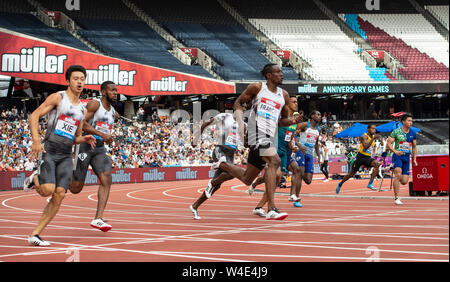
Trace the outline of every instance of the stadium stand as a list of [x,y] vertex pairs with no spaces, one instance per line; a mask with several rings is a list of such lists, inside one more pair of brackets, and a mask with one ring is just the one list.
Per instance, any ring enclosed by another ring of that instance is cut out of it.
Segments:
[[[139,63],[172,70],[213,78],[214,77],[199,65],[185,65],[168,52],[172,46],[145,23],[143,21],[137,20],[137,16],[127,7],[122,2],[101,0],[97,1],[85,2],[83,8],[78,11],[66,11],[63,2],[51,0],[40,1],[43,5],[52,9],[62,10],[75,20],[82,29],[77,32],[100,48],[107,55]],[[104,10],[102,13],[97,12]]]
[[[261,54],[266,51],[265,47],[241,26],[215,1],[195,1],[183,7],[178,12],[164,3],[150,3],[147,1],[136,0],[137,5],[147,13],[147,14],[160,23],[178,40],[188,47],[199,48],[209,55],[220,65],[213,68],[221,77],[227,80],[261,80],[263,78],[259,72],[265,64],[271,62]],[[290,67],[283,68],[285,80],[298,80],[298,74]]]
[[367,35],[367,42],[376,48],[390,52],[393,55],[406,66],[403,68],[399,68],[399,71],[405,79],[414,80],[448,80],[448,67],[442,63],[438,63],[434,58],[432,58],[425,53],[420,52],[419,50],[408,45],[402,40],[390,35],[380,28],[376,27],[369,22],[358,17],[359,23],[363,30],[365,30]]
[[357,45],[331,20],[319,9],[313,1],[285,1],[281,4],[276,2],[242,1],[229,0],[228,3],[236,9],[256,27],[283,49],[291,49],[308,62],[310,66],[303,69],[306,74],[316,80],[374,80],[385,81],[389,80],[388,76],[378,73],[382,70],[368,69],[366,64],[360,59],[358,54],[359,50]]
[[15,1],[0,1],[0,27],[10,30],[33,36],[46,40],[62,44],[79,49],[87,51],[91,50],[80,41],[74,37],[64,29],[49,27],[43,23],[30,13],[36,10],[25,0],[19,0]]
[[171,48],[170,44],[146,24],[142,21],[126,20],[118,20],[96,19],[78,18],[77,22],[86,29],[79,30],[79,33],[99,47],[108,55],[147,65],[188,73],[210,77],[214,77],[199,65],[187,65],[183,64],[171,54],[168,52]]
[[316,80],[371,80],[367,66],[357,55],[358,47],[354,42],[345,35],[333,21],[329,20],[303,20],[275,19],[249,19],[254,25],[261,28],[269,38],[279,43],[280,47],[293,50],[308,62],[312,66],[304,68],[304,72]]
[[[405,67],[397,69],[402,77],[407,80],[448,80],[448,65],[449,55],[448,43],[424,17],[420,14],[416,10],[409,1],[405,0],[383,2],[379,10],[374,10],[368,11],[364,1],[351,0],[345,2],[333,0],[322,0],[330,9],[338,14],[346,23],[352,29],[377,50],[383,50],[388,52],[401,62]],[[386,73],[387,77],[391,78],[390,74]]]
[[425,6],[425,10],[426,9],[448,30],[449,30],[449,6],[441,5],[429,5]]
[[[449,137],[449,123],[444,121],[440,122],[435,121],[433,122],[415,122],[414,125],[415,126],[421,129],[424,133],[425,134],[436,143],[440,144],[444,144],[447,143],[448,145]],[[420,141],[419,139],[418,142]],[[425,143],[428,144],[430,143]]]
[[408,45],[417,50],[428,55],[439,63],[441,63],[448,67],[449,61],[448,49],[449,51],[448,43],[421,14],[359,14],[360,18],[383,30],[388,34],[403,41]]

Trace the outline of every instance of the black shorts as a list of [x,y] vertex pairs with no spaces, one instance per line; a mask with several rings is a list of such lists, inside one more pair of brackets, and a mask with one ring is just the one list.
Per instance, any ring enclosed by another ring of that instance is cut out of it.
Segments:
[[75,156],[75,169],[73,172],[73,177],[74,181],[80,182],[84,182],[90,164],[96,176],[100,176],[103,172],[111,172],[112,166],[112,162],[109,156],[107,155],[106,148],[102,146],[92,149],[90,145],[85,143],[79,145],[78,151]]
[[257,169],[262,170],[264,169],[266,165],[266,161],[263,160],[262,156],[266,156],[265,151],[270,148],[273,147],[271,143],[266,143],[265,145],[253,146],[249,146],[250,152],[249,150],[248,160],[248,164],[250,164],[256,167]]
[[67,191],[70,185],[72,178],[73,162],[71,153],[59,153],[50,151],[46,148],[47,153],[42,153],[39,166],[38,167],[38,179],[40,184],[55,184],[55,187],[62,187]]
[[[226,162],[230,164],[233,164],[234,162],[234,158],[235,150],[228,148],[225,146],[216,146],[213,151],[212,156],[212,157],[215,163],[216,162],[223,156],[227,157],[226,158]],[[215,173],[213,178],[216,178],[224,171],[220,169],[217,169]]]
[[368,156],[358,153],[356,157],[356,159],[353,163],[352,168],[353,171],[359,171],[360,167],[363,165],[367,167],[371,167],[371,163],[375,160],[369,156]]

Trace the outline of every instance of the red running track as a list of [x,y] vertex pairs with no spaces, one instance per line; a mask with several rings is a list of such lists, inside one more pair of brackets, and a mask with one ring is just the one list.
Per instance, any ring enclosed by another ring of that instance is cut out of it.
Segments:
[[[376,192],[364,188],[368,180],[354,180],[346,183],[337,197],[334,191],[337,181],[328,182],[316,181],[302,189],[302,208],[297,208],[287,201],[287,189],[279,189],[276,198],[277,208],[290,214],[284,221],[271,221],[252,215],[252,211],[262,194],[255,192],[252,197],[245,193],[246,187],[236,180],[225,183],[222,188],[199,208],[200,220],[194,220],[189,208],[206,186],[207,180],[197,181],[169,182],[118,185],[113,185],[104,218],[114,227],[111,231],[105,233],[89,227],[96,210],[97,186],[86,187],[78,196],[68,193],[59,212],[40,236],[52,243],[51,247],[38,247],[28,246],[26,239],[38,221],[47,201],[34,192],[12,191],[0,192],[0,261],[15,262],[52,261],[56,262],[73,261],[89,262],[98,261],[113,262],[159,261],[168,262],[230,262],[253,261],[260,262],[295,261],[327,262],[402,261],[449,261],[449,206],[448,197],[433,197],[407,198],[408,186],[402,186],[403,206],[393,205],[392,191]],[[382,185],[389,188],[390,180],[386,180]]]

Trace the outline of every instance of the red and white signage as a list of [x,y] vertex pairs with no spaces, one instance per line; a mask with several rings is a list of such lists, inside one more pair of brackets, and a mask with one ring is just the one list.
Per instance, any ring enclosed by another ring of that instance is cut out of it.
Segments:
[[180,50],[181,50],[185,53],[194,58],[198,58],[198,49],[196,48],[180,48]]
[[231,83],[168,70],[135,63],[80,50],[13,32],[0,32],[0,74],[32,80],[63,85],[67,85],[65,74],[66,69],[72,65],[83,65],[87,71],[86,83],[85,88],[99,90],[101,83],[107,80],[115,81],[119,93],[134,96],[158,95],[215,94],[235,94],[235,84]]
[[367,51],[373,58],[381,60],[384,59],[384,51],[370,50]]
[[273,52],[279,57],[283,60],[289,60],[290,56],[290,51],[286,50],[272,50],[272,52]]
[[[210,166],[193,166],[191,167],[180,167],[146,168],[137,168],[115,169],[112,170],[112,183],[120,183],[124,184],[129,183],[140,183],[149,182],[172,181],[195,180],[200,180],[213,178],[215,171],[211,170]],[[0,172],[0,191],[5,190],[14,190],[23,189],[23,184],[26,177],[31,175],[31,171],[18,171],[14,172]],[[347,171],[347,166],[346,162],[331,162],[329,165],[329,174],[345,174]],[[99,185],[99,179],[92,170],[88,170],[85,180],[85,185]],[[319,164],[315,163],[315,172],[320,174]]]

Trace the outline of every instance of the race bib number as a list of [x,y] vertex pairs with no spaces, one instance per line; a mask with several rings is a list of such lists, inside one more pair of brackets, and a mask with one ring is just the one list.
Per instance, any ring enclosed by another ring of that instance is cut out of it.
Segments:
[[235,132],[230,132],[227,137],[225,142],[225,146],[235,149],[237,149],[239,137],[238,136]]
[[316,143],[318,136],[318,135],[313,134],[309,133],[306,138],[305,145],[309,147],[314,147]]
[[281,109],[281,104],[269,99],[263,97],[258,105],[257,110],[257,116],[258,130],[259,130],[272,137],[274,137],[276,133],[278,120]]
[[293,132],[287,131],[289,132],[286,132],[285,140],[283,141],[290,142],[292,137]]
[[410,142],[404,141],[400,141],[399,147],[399,151],[401,151],[406,153],[410,153],[411,151],[412,146]]
[[[96,126],[95,124],[95,129],[105,134],[110,135],[111,131],[111,124],[105,123],[106,122],[97,121]],[[102,138],[96,135],[93,136],[96,138],[101,140]]]
[[61,136],[68,139],[73,140],[80,121],[64,115],[60,115],[57,122],[54,132],[55,135]]

